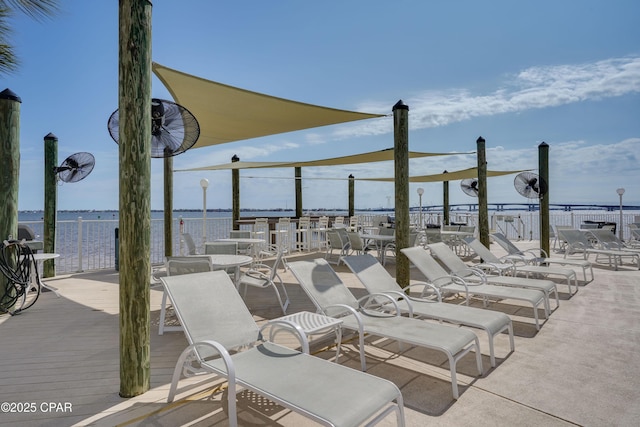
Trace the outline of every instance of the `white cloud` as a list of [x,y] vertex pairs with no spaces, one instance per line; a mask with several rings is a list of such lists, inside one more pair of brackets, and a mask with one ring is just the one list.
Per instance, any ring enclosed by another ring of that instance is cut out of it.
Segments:
[[[520,112],[528,110],[552,107],[589,100],[596,100],[640,92],[640,56],[608,59],[591,63],[540,67],[531,67],[507,78],[504,86],[488,94],[475,94],[465,89],[456,89],[444,91],[425,91],[405,100],[410,107],[410,126],[412,130],[444,126],[477,117]],[[394,131],[390,117],[381,119],[364,121],[350,126],[343,126],[332,134],[335,139],[384,134]],[[359,110],[370,112],[388,113],[389,103],[369,102],[358,106]]]

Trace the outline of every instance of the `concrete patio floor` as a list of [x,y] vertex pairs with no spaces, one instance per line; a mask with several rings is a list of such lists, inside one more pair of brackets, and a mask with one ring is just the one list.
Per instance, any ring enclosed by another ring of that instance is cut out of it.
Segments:
[[[395,382],[404,395],[407,426],[514,426],[638,426],[640,417],[640,270],[626,263],[617,271],[594,262],[595,279],[588,283],[581,282],[578,294],[569,296],[566,284],[559,282],[560,305],[536,333],[532,308],[509,301],[491,304],[489,308],[509,314],[514,322],[516,352],[510,353],[507,334],[496,338],[497,367],[490,368],[486,335],[479,333],[485,375],[477,377],[474,356],[469,354],[458,363],[459,400],[452,399],[448,363],[440,353],[406,346],[399,355],[397,343],[369,337],[366,347],[368,372]],[[32,308],[17,316],[0,315],[0,401],[15,404],[1,407],[0,426],[179,426],[227,426],[225,382],[208,376],[181,380],[176,401],[167,405],[166,398],[175,362],[187,343],[182,332],[167,332],[159,337],[157,330],[162,289],[151,288],[151,390],[137,398],[119,398],[118,272],[100,271],[60,276],[46,281],[60,290],[60,298],[46,291]],[[247,426],[300,426],[314,424],[302,417],[249,392],[238,394],[239,424]],[[272,290],[249,289],[246,304],[259,323],[282,315]],[[292,301],[287,313],[316,309],[288,271],[281,274]],[[347,338],[339,363],[358,369],[359,365],[357,346]],[[335,269],[356,296],[364,294],[362,286],[343,264]],[[312,353],[329,360],[336,354],[327,339],[312,343]],[[521,248],[536,247],[538,242],[516,242]],[[324,256],[316,252],[290,256],[305,258]],[[412,280],[421,280],[418,270],[412,269]],[[391,416],[380,425],[396,425]],[[493,244],[491,250],[500,255],[500,248]],[[394,274],[394,263],[387,263],[389,271]]]

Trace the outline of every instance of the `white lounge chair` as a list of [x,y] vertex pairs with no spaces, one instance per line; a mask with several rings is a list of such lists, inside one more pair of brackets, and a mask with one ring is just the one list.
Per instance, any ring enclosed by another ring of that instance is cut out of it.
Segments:
[[563,239],[566,243],[564,256],[566,257],[568,254],[581,253],[584,259],[588,259],[591,254],[595,255],[595,262],[600,263],[600,258],[605,257],[609,266],[618,271],[618,264],[622,264],[624,259],[630,259],[633,263],[634,261],[640,270],[640,253],[627,251],[598,248],[594,247],[584,234],[580,230],[570,229],[563,229],[559,231]]
[[548,316],[551,312],[549,300],[552,293],[555,295],[556,305],[556,309],[559,305],[559,298],[555,282],[550,280],[488,275],[480,269],[468,265],[461,259],[444,243],[436,243],[427,246],[431,251],[443,264],[450,274],[458,276],[469,282],[477,282],[486,283],[500,286],[504,286],[520,288],[531,290],[537,290],[543,292],[546,312]]
[[438,288],[441,293],[464,294],[467,306],[471,296],[481,297],[485,308],[488,304],[489,299],[500,300],[516,300],[523,301],[532,305],[536,329],[540,330],[540,325],[538,313],[538,308],[541,304],[544,308],[545,317],[548,317],[545,300],[545,295],[542,291],[493,285],[482,282],[468,283],[464,279],[450,274],[430,255],[428,251],[419,247],[412,247],[401,250],[423,275],[427,280]]
[[[507,237],[500,233],[493,233],[491,236],[493,240],[506,250],[510,257],[516,257],[524,262],[539,265],[557,264],[565,266],[579,267],[582,268],[584,281],[586,282],[594,280],[593,268],[591,262],[587,260],[562,258],[556,257],[549,257],[547,253],[541,248],[522,250],[512,243]],[[591,280],[587,279],[587,270],[590,270]]]
[[181,374],[196,375],[202,373],[214,373],[227,379],[229,425],[237,426],[236,394],[239,385],[323,425],[330,426],[359,426],[368,421],[373,424],[395,411],[398,425],[404,426],[403,396],[392,382],[273,343],[262,340],[262,330],[275,324],[286,325],[297,334],[304,350],[308,352],[308,343],[304,332],[293,323],[274,320],[262,328],[258,327],[228,276],[220,271],[166,277],[161,279],[183,326],[189,344],[177,360],[168,397],[168,403],[174,400]]
[[[471,351],[475,351],[478,373],[482,375],[482,362],[478,337],[471,331],[449,326],[428,323],[418,319],[402,317],[396,308],[396,315],[367,310],[362,301],[356,299],[325,259],[319,258],[314,260],[290,262],[290,270],[319,311],[326,315],[339,316],[343,321],[342,328],[358,332],[362,371],[366,370],[366,362],[364,354],[364,335],[368,334],[391,339],[417,346],[441,351],[447,356],[452,380],[452,392],[455,400],[459,397],[456,375],[456,362]],[[368,295],[365,300],[375,297],[382,298],[383,294]],[[392,304],[394,300],[386,296]]]
[[[210,258],[207,256],[177,256],[175,257],[167,257],[165,264],[166,276],[172,276],[204,272],[214,270]],[[167,300],[168,296],[166,291],[163,287],[163,294],[161,304],[161,309],[159,321],[159,327],[158,334],[162,336],[165,331],[179,331],[183,330],[182,326],[173,325],[165,326],[166,316]]]
[[382,265],[370,254],[365,255],[344,257],[343,260],[348,267],[358,278],[370,294],[385,293],[393,296],[397,305],[403,312],[407,313],[412,317],[423,317],[476,328],[484,330],[488,336],[491,367],[495,367],[494,340],[496,336],[503,332],[508,332],[512,353],[515,348],[513,333],[512,322],[508,315],[498,312],[471,307],[441,302],[439,290],[431,285],[418,284],[418,286],[426,286],[422,294],[429,288],[433,288],[437,296],[437,300],[412,297],[403,292],[412,286],[402,289],[396,281]]
[[604,249],[615,250],[619,250],[631,252],[636,253],[640,253],[640,248],[630,246],[625,242],[619,239],[611,230],[603,229],[592,229],[587,232],[591,235],[596,239],[600,248]]
[[482,259],[484,263],[488,263],[491,267],[495,267],[500,274],[507,274],[515,276],[522,274],[528,278],[530,275],[546,277],[551,276],[560,276],[565,278],[569,290],[569,294],[572,294],[571,289],[572,281],[575,287],[574,295],[578,291],[577,276],[574,270],[565,268],[557,268],[542,266],[524,264],[519,265],[512,259],[501,259],[483,245],[481,241],[475,238],[467,237],[462,240],[467,245]]

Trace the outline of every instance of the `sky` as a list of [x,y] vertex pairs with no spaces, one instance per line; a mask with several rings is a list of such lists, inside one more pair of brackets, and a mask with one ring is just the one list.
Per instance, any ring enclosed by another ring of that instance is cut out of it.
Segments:
[[[400,99],[409,106],[409,150],[453,154],[410,161],[410,176],[434,174],[477,166],[476,154],[456,154],[476,151],[478,136],[485,139],[488,170],[538,169],[538,144],[549,143],[549,203],[619,204],[616,188],[625,188],[623,203],[640,205],[640,31],[640,2],[635,0],[441,1],[399,0],[394,2],[374,0],[303,2],[291,0],[266,1],[155,0],[152,10],[152,57],[155,62],[202,78],[266,94],[327,107],[388,115],[384,117],[195,149],[174,157],[174,170],[228,163],[234,154],[244,161],[305,161],[392,148],[394,143],[392,108]],[[87,151],[96,157],[95,169],[78,183],[61,183],[57,189],[59,210],[118,209],[118,147],[108,134],[107,120],[118,105],[118,1],[65,0],[56,16],[38,21],[17,14],[11,22],[14,30],[11,39],[22,65],[11,75],[0,75],[0,91],[8,87],[20,97],[20,167],[19,210],[42,210],[44,205],[44,136],[51,133],[58,137],[58,163],[73,153]],[[393,161],[361,165],[303,168],[303,209],[347,209],[349,174],[357,178],[394,176]],[[251,169],[240,172],[241,209],[295,208],[293,169]],[[174,208],[201,209],[204,203],[200,179],[208,178],[207,208],[231,209],[231,171],[174,172]],[[355,181],[355,209],[388,208],[393,205],[394,183]],[[528,203],[513,187],[514,174],[487,180],[488,203]],[[410,184],[410,205],[419,206],[418,188],[423,187],[422,206],[442,204],[442,183]],[[152,159],[151,209],[163,210],[163,160]],[[473,203],[477,200],[462,192],[459,181],[450,182],[450,203]],[[152,97],[172,100],[168,91],[154,75]]]

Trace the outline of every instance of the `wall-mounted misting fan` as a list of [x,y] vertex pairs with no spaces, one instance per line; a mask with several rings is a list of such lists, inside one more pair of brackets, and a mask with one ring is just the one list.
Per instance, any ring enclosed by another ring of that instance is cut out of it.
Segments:
[[478,197],[478,179],[476,178],[470,178],[466,179],[463,179],[460,184],[461,186],[462,191],[466,194],[472,197]]
[[521,172],[514,178],[514,186],[518,193],[523,196],[530,199],[538,199],[543,197],[546,193],[548,189],[545,181],[537,174],[530,172]]
[[[161,99],[153,98],[151,101],[151,111],[152,115],[151,124],[151,132],[152,136],[151,147],[151,157],[156,158],[162,158],[175,156],[184,152],[193,146],[199,138],[200,132],[200,127],[194,115],[185,108],[173,102]],[[117,144],[119,141],[119,109],[113,112],[108,121],[108,129],[111,137]]]
[[85,152],[79,152],[74,154],[73,154],[65,159],[60,166],[54,169],[54,173],[57,174],[59,180],[64,182],[71,183],[80,181],[90,174],[94,167],[95,163],[95,158],[91,153]]

